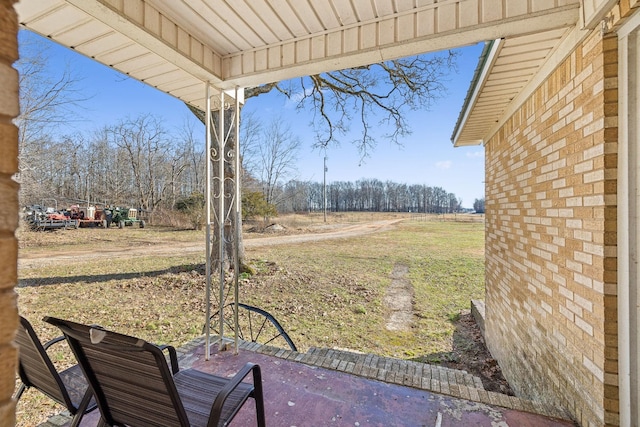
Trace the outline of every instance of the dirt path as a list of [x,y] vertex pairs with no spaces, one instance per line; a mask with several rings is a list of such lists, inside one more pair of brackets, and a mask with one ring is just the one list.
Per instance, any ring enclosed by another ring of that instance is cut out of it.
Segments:
[[409,271],[408,266],[399,264],[394,266],[391,276],[392,282],[387,290],[384,298],[384,302],[389,314],[386,325],[386,329],[390,331],[398,331],[409,330],[413,323],[413,288],[410,281],[407,276]]
[[[19,268],[32,268],[53,263],[77,263],[79,259],[83,260],[101,258],[107,256],[111,258],[128,258],[154,255],[161,256],[167,256],[179,254],[186,255],[191,253],[204,252],[205,248],[205,241],[200,242],[156,243],[130,247],[116,246],[102,247],[98,250],[94,249],[90,252],[80,248],[71,250],[57,251],[53,256],[50,249],[22,251],[19,254]],[[355,237],[388,230],[403,219],[392,219],[361,223],[351,225],[347,224],[340,224],[327,226],[324,231],[300,234],[274,235],[267,237],[245,237],[244,242],[245,248],[257,247],[270,245],[291,244]]]

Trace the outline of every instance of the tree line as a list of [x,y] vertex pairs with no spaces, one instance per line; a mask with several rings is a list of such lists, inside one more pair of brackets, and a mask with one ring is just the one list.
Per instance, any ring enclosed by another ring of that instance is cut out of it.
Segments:
[[452,213],[458,212],[462,209],[461,205],[462,201],[453,194],[439,187],[433,187],[422,184],[408,184],[389,181],[382,181],[375,179],[361,179],[355,182],[343,181],[337,181],[327,184],[325,190],[323,183],[292,180],[287,182],[278,189],[281,195],[276,206],[278,212],[294,212],[319,211],[325,209],[325,191],[326,189],[326,210],[333,212],[356,211],[391,212]]
[[42,200],[55,199],[64,205],[76,202],[128,206],[149,210],[160,208],[172,208],[181,197],[204,191],[204,151],[202,141],[195,139],[193,127],[187,127],[177,134],[169,132],[163,125],[160,119],[150,115],[142,115],[135,118],[127,118],[97,131],[89,137],[79,134],[60,138],[44,137],[33,143],[24,143],[22,157],[29,160],[20,168],[21,200],[22,204],[40,204]]
[[[38,204],[47,199],[54,199],[62,205],[78,202],[129,206],[149,210],[161,208],[174,209],[177,202],[205,192],[204,172],[205,156],[202,142],[195,131],[195,122],[187,123],[182,130],[171,132],[163,126],[161,119],[150,115],[141,115],[134,118],[126,118],[86,136],[79,134],[58,139],[42,138],[36,144],[25,144],[23,155],[29,159],[29,168],[22,168],[20,178],[23,204]],[[331,211],[366,211],[450,213],[461,210],[461,200],[443,188],[417,184],[412,185],[374,179],[359,179],[355,182],[335,181],[326,185],[326,210]],[[290,179],[280,170],[281,164],[274,160],[268,161],[258,151],[256,155],[261,158],[244,169],[242,183],[244,191],[260,193],[280,213],[319,211],[325,209],[325,190],[323,183]],[[280,156],[289,171],[295,172],[296,156],[275,154],[271,149],[269,156]],[[281,142],[281,138],[263,140],[268,145],[272,140]],[[267,133],[274,131],[268,127]]]

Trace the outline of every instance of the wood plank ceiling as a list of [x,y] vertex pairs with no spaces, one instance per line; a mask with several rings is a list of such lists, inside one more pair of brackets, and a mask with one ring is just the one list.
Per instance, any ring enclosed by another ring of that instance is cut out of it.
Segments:
[[253,86],[296,77],[462,46],[503,37],[506,41],[495,65],[496,79],[485,83],[486,96],[473,107],[479,110],[477,120],[469,125],[469,142],[479,133],[478,122],[494,120],[487,110],[496,111],[495,102],[512,98],[522,82],[530,78],[569,27],[575,26],[579,18],[579,0],[407,0],[22,0],[16,6],[20,24],[29,29],[197,107],[204,108],[204,82],[209,82],[216,91]]

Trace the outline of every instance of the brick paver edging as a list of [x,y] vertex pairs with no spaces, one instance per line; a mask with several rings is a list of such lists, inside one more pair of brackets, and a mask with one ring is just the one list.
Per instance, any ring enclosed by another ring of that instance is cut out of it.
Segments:
[[[239,340],[239,348],[245,350],[315,366],[394,384],[407,386],[481,403],[563,419],[570,420],[566,412],[558,408],[525,399],[485,390],[480,379],[464,371],[422,363],[391,358],[370,354],[362,354],[344,350],[311,348],[305,353]],[[193,354],[193,349],[204,344],[204,337],[199,337],[178,350],[187,357],[181,364],[188,363],[188,354]]]

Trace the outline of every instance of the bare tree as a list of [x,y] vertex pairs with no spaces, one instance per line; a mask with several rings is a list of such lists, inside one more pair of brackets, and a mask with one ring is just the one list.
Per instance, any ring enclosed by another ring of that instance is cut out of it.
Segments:
[[263,123],[252,113],[242,114],[240,125],[240,129],[241,143],[240,148],[242,175],[242,181],[243,189],[249,182],[248,175],[255,174],[251,177],[256,178],[255,172],[259,170],[260,158],[260,147],[263,134]]
[[33,39],[24,40],[24,35],[20,45],[20,59],[15,65],[19,72],[20,100],[21,113],[15,120],[19,135],[19,172],[16,178],[21,184],[21,198],[24,202],[36,200],[49,191],[38,186],[38,177],[47,165],[41,164],[47,157],[45,155],[54,143],[54,134],[60,125],[71,123],[74,119],[70,112],[77,106],[90,98],[84,92],[80,85],[81,80],[71,64],[67,64],[63,70],[56,74],[47,65],[50,56],[46,43]]
[[183,176],[182,190],[181,193],[189,195],[195,193],[204,193],[204,175],[205,151],[201,140],[196,138],[195,133],[195,122],[192,120],[185,120],[183,125],[179,132],[178,140],[181,141],[180,149],[184,162],[188,165],[185,169]]
[[154,208],[162,201],[162,189],[158,187],[157,174],[162,170],[161,166],[170,147],[167,137],[167,133],[158,118],[148,115],[142,115],[134,119],[128,118],[109,128],[108,132],[110,143],[124,151],[130,164],[136,189],[137,201],[140,208],[147,209]]
[[92,167],[86,168],[82,175],[88,174],[91,178],[92,191],[90,200],[99,200],[114,204],[128,204],[134,201],[134,190],[130,162],[126,151],[112,142],[110,126],[106,126],[94,132],[91,138],[84,147],[84,158],[83,163]]
[[262,133],[261,143],[258,147],[259,153],[259,169],[254,175],[259,176],[263,187],[263,192],[268,203],[275,204],[279,203],[278,196],[279,196],[278,187],[283,181],[289,179],[296,170],[296,162],[301,143],[300,139],[296,136],[292,134],[290,127],[277,120],[273,120],[268,127]]

